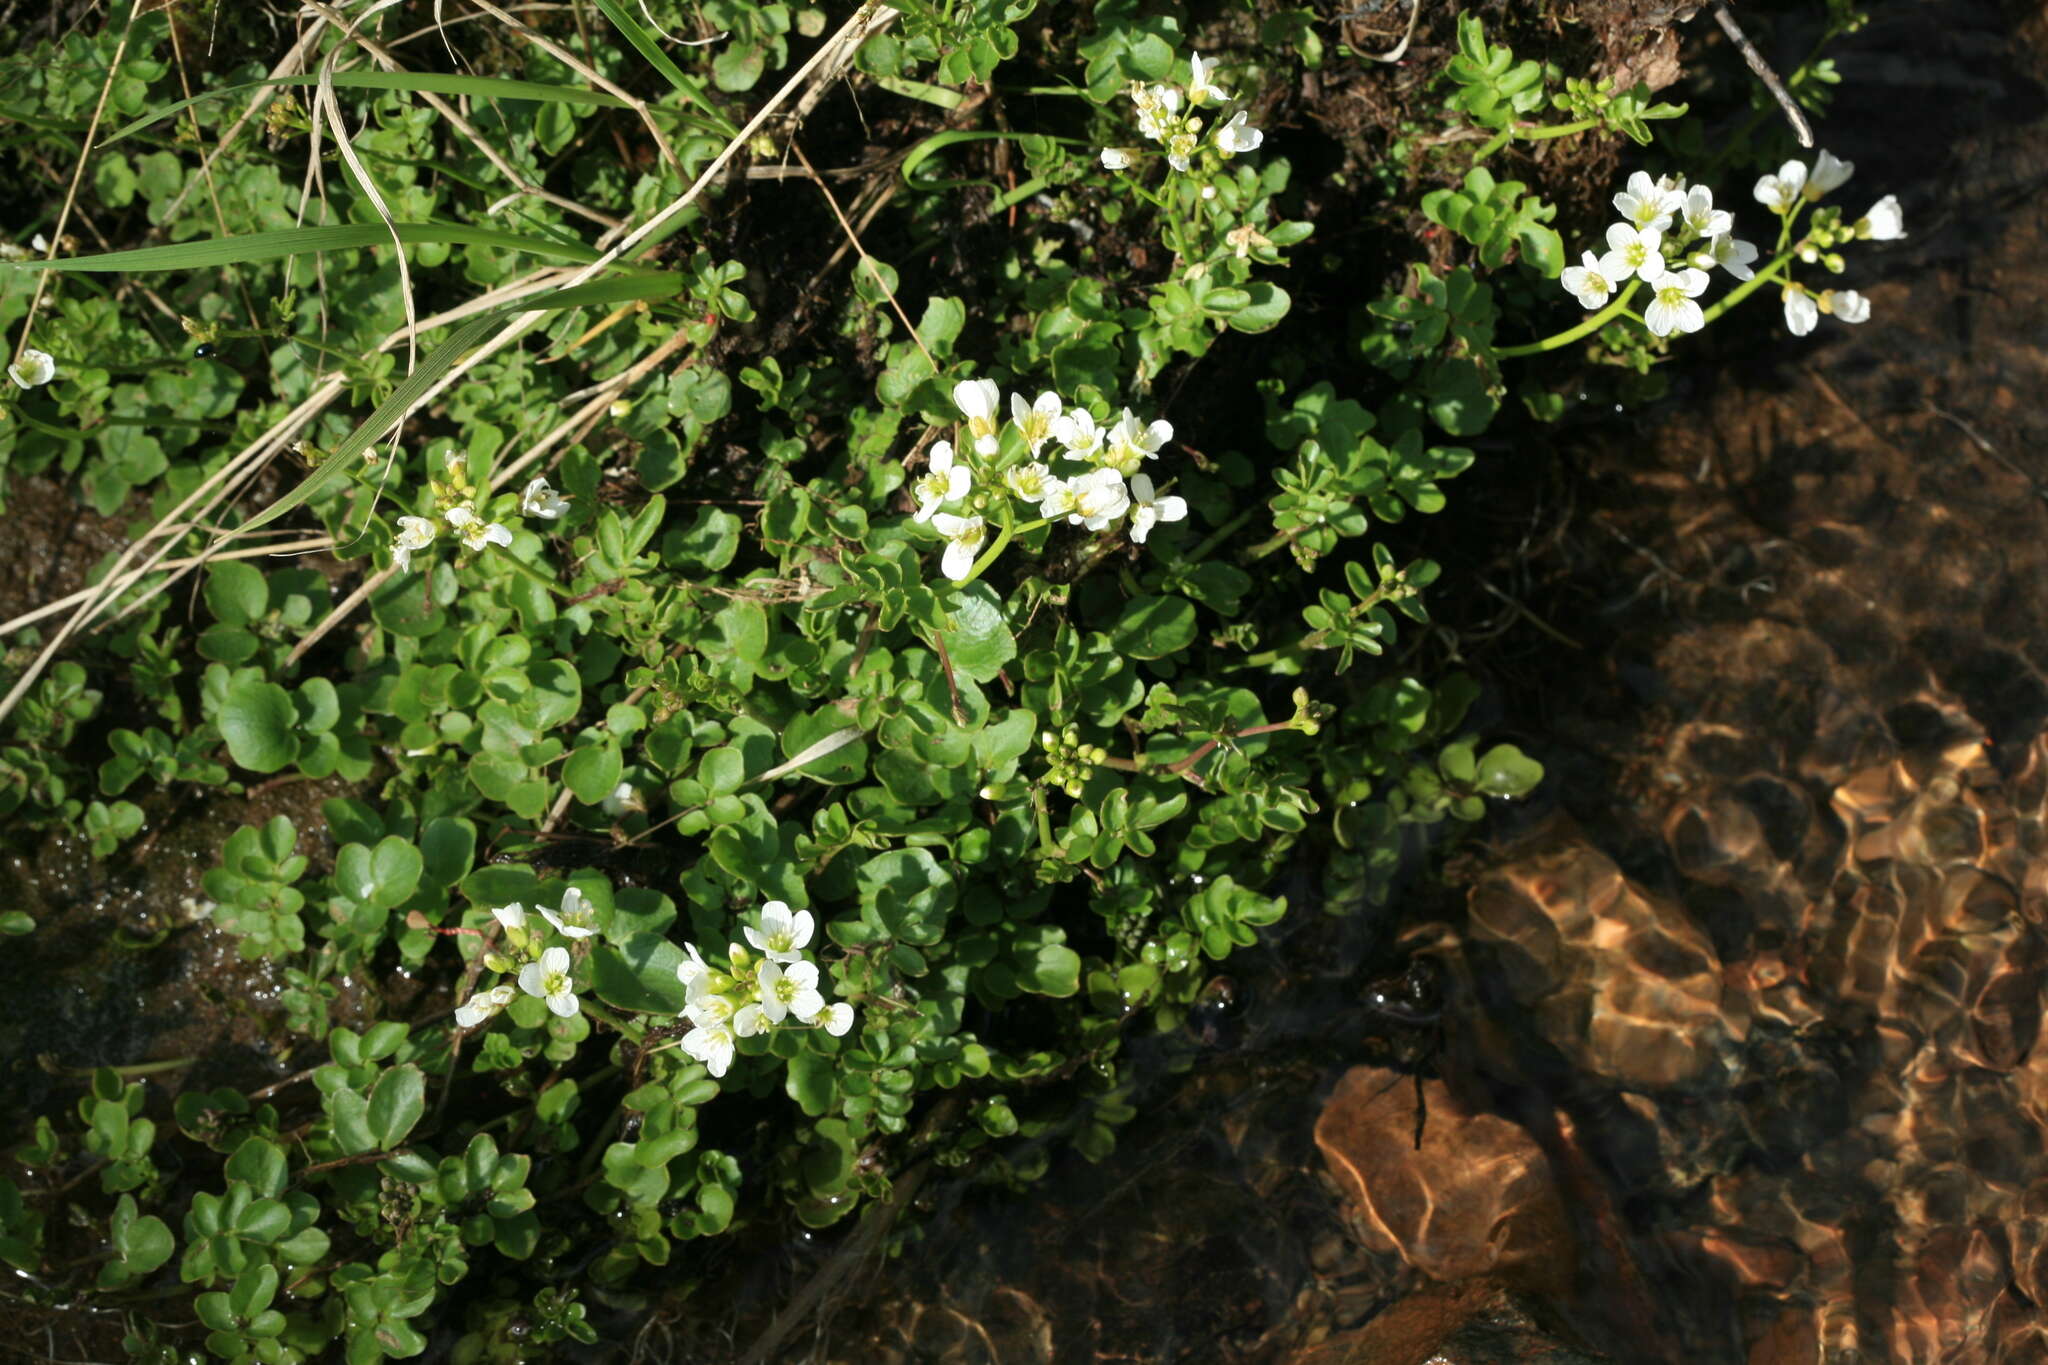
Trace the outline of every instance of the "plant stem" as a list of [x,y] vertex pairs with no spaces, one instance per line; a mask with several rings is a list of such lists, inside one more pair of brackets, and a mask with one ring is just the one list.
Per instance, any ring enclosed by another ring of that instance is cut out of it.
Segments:
[[1640,279],[1633,279],[1611,303],[1576,326],[1547,338],[1520,346],[1500,348],[1493,353],[1498,360],[1549,352],[1570,344],[1588,335],[1595,333],[1625,312],[1628,301],[1640,286]]
[[1045,524],[1044,519],[1028,523],[1021,528],[1016,525],[1010,502],[1006,498],[1001,504],[1001,526],[995,541],[975,562],[966,576],[957,582],[956,586],[962,588],[975,581],[999,556],[1019,530],[1030,530]]
[[1704,323],[1710,324],[1766,283],[1782,273],[1792,260],[1796,250],[1787,250],[1778,256],[1762,270],[1756,272],[1752,279],[1741,283],[1704,312]]

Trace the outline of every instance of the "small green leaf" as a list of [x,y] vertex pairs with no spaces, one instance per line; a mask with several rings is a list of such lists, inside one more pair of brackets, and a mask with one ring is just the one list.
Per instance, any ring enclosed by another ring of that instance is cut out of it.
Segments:
[[643,933],[630,935],[620,944],[596,943],[590,954],[592,988],[598,998],[615,1007],[634,1011],[672,1015],[680,1013],[688,1001],[675,969],[685,960],[681,950],[660,935]]
[[1159,659],[1178,653],[1193,642],[1197,629],[1195,608],[1185,598],[1144,596],[1129,601],[1111,634],[1118,651],[1137,659]]
[[242,767],[258,773],[274,773],[294,761],[299,750],[296,736],[297,712],[290,695],[282,686],[252,677],[244,677],[230,687],[222,704],[218,724],[233,760]]
[[1500,744],[1487,751],[1479,761],[1475,787],[1487,795],[1503,797],[1524,797],[1542,781],[1544,773],[1542,766],[1522,753],[1515,745]]
[[380,1149],[390,1150],[398,1146],[423,1115],[425,1100],[425,1077],[419,1067],[408,1063],[392,1068],[379,1077],[370,1093],[366,1116],[369,1127]]
[[998,595],[987,583],[977,582],[952,593],[947,604],[949,623],[940,634],[954,669],[980,683],[990,683],[1017,654],[1016,642],[1009,628]]
[[623,761],[616,741],[608,738],[577,747],[564,764],[563,780],[578,801],[586,805],[598,805],[616,789],[623,774]]

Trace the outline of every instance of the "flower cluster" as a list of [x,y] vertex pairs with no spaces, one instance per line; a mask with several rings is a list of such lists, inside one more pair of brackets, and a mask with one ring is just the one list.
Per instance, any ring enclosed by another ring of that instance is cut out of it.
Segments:
[[[544,1000],[552,1013],[565,1019],[579,1013],[579,1001],[574,989],[571,948],[547,941],[551,936],[534,924],[523,903],[515,902],[490,911],[502,929],[510,955],[494,951],[485,955],[484,965],[498,974],[516,971],[516,984],[505,981],[475,994],[455,1010],[455,1019],[460,1028],[473,1029],[489,1021],[522,993]],[[564,893],[559,909],[538,908],[539,915],[560,937],[573,945],[597,934],[595,910],[581,891],[573,887]]]
[[[1813,223],[1794,249],[1794,257],[1805,265],[1819,264],[1838,274],[1843,268],[1842,257],[1831,249],[1843,243],[1860,240],[1888,241],[1904,238],[1903,215],[1896,196],[1886,195],[1855,223],[1844,223],[1839,210],[1817,210]],[[1854,165],[1821,150],[1810,171],[1803,162],[1787,161],[1776,173],[1761,176],[1754,189],[1756,200],[1784,219],[1786,237],[1800,212],[1849,180]],[[1813,290],[1788,278],[1780,293],[1787,327],[1795,336],[1813,332],[1823,312],[1851,325],[1861,323],[1871,315],[1868,300],[1856,290]]]
[[[1714,207],[1711,189],[1687,185],[1682,175],[1653,179],[1637,171],[1613,202],[1622,219],[1606,230],[1606,253],[1583,252],[1583,264],[1563,270],[1561,284],[1589,310],[1603,309],[1614,294],[1643,282],[1653,291],[1641,320],[1655,336],[1698,331],[1707,317],[1697,300],[1717,267],[1742,282],[1754,279],[1758,247],[1735,236],[1733,213]],[[1850,179],[1854,166],[1822,150],[1811,168],[1792,160],[1757,181],[1753,197],[1783,220],[1779,245],[1782,250],[1801,211]],[[1842,259],[1828,248],[1851,240],[1893,240],[1904,236],[1902,213],[1895,196],[1886,196],[1855,224],[1843,224],[1839,210],[1823,210],[1791,253],[1800,261],[1840,272]],[[1854,290],[1812,290],[1788,279],[1782,290],[1787,327],[1796,335],[1811,333],[1822,311],[1851,324],[1869,317],[1869,302]]]
[[704,1063],[712,1076],[723,1077],[734,1058],[737,1040],[785,1027],[822,1028],[833,1036],[844,1036],[854,1025],[854,1008],[843,1001],[829,1003],[819,988],[820,969],[804,955],[815,928],[810,911],[791,911],[784,901],[770,901],[761,908],[759,927],[743,927],[749,946],[729,943],[726,969],[708,964],[695,944],[685,944],[687,958],[676,970],[687,995],[683,1016],[692,1026],[680,1044],[688,1055]]
[[1687,186],[1682,176],[1654,180],[1639,170],[1612,202],[1622,218],[1606,230],[1607,253],[1583,252],[1583,265],[1565,269],[1561,282],[1589,311],[1604,308],[1614,293],[1639,281],[1649,286],[1654,297],[1643,313],[1643,322],[1656,337],[1700,330],[1706,321],[1698,299],[1709,283],[1709,272],[1718,266],[1738,280],[1750,280],[1758,251],[1752,243],[1734,237],[1733,213],[1714,207],[1712,189],[1703,185]]
[[[986,515],[943,512],[946,505],[965,501],[987,511],[993,488],[1035,509],[1042,523],[1061,519],[1099,533],[1128,518],[1131,540],[1142,544],[1156,524],[1184,519],[1188,505],[1178,496],[1161,496],[1144,468],[1173,437],[1173,426],[1162,419],[1146,423],[1126,408],[1107,426],[1085,407],[1068,408],[1058,395],[1047,390],[1028,403],[1022,393],[1010,395],[1008,424],[1001,419],[1001,391],[992,380],[964,380],[954,387],[953,398],[965,422],[963,449],[943,440],[931,447],[927,472],[912,482],[917,522],[928,522],[947,540],[941,571],[956,583],[970,577],[989,534]],[[1017,437],[1005,456],[1003,438],[1005,426]],[[1058,473],[1047,459],[1066,467]]]
[[[1184,88],[1133,81],[1128,92],[1136,108],[1139,132],[1164,148],[1167,161],[1177,172],[1190,172],[1203,144],[1204,119],[1196,112],[1202,105],[1228,102],[1230,93],[1214,82],[1214,64],[1196,56],[1190,58],[1191,75]],[[1222,159],[1261,147],[1264,133],[1248,125],[1248,112],[1241,110],[1211,128],[1210,144]],[[1110,147],[1101,151],[1102,166],[1111,170],[1126,170],[1136,164],[1143,154],[1140,148]]]
[[[430,484],[441,519],[467,552],[480,555],[488,546],[510,547],[513,533],[504,525],[488,519],[478,508],[475,491],[468,479],[465,457],[455,456],[447,459],[442,478]],[[440,531],[435,519],[407,514],[398,518],[399,531],[391,541],[392,563],[399,572],[408,572],[413,554],[430,546]],[[519,511],[524,515],[544,520],[558,520],[567,510],[569,498],[553,490],[543,475],[530,480],[519,497]]]

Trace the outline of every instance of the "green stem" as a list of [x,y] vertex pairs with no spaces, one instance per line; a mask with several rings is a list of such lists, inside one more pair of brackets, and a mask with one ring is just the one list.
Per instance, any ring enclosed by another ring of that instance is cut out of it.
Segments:
[[956,587],[963,588],[975,581],[1001,554],[1019,529],[1028,530],[1045,524],[1042,519],[1020,528],[1015,525],[1010,502],[1006,497],[1001,504],[1001,526],[995,541],[975,562],[966,576],[957,582]]
[[1780,275],[1793,259],[1796,250],[1787,250],[1778,256],[1762,270],[1756,272],[1751,279],[1740,284],[1703,312],[1704,323],[1709,325],[1733,307],[1739,304],[1767,282]]
[[1596,118],[1587,118],[1570,123],[1542,126],[1532,129],[1513,129],[1514,135],[1519,140],[1544,140],[1573,135],[1597,127],[1600,121]]
[[509,548],[502,546],[494,546],[499,552],[498,558],[557,598],[565,599],[570,595],[559,584],[510,552]]
[[1576,326],[1542,340],[1519,346],[1498,349],[1493,353],[1498,360],[1550,352],[1595,333],[1625,312],[1628,301],[1640,286],[1640,279],[1632,279],[1627,286],[1611,303]]

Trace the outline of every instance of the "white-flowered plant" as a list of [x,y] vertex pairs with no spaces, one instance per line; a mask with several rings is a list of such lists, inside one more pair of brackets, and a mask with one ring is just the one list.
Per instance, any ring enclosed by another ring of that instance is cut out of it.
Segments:
[[512,984],[500,984],[487,990],[478,992],[456,1009],[454,1017],[458,1026],[464,1029],[475,1029],[496,1016],[517,997],[518,991]]
[[[1264,133],[1250,124],[1248,111],[1241,109],[1218,121],[1206,120],[1199,110],[1229,103],[1230,92],[1215,81],[1215,62],[1192,55],[1185,87],[1135,81],[1128,87],[1138,129],[1145,138],[1159,145],[1173,171],[1207,176],[1219,163],[1262,146]],[[1101,149],[1101,165],[1112,171],[1127,171],[1138,165],[1143,155],[1140,148],[1112,146]],[[1205,145],[1213,150],[1214,156],[1203,163],[1202,154]]]
[[544,999],[550,1011],[560,1017],[570,1017],[578,1013],[579,1003],[574,990],[570,954],[565,948],[555,946],[544,949],[538,960],[525,964],[518,974],[518,987],[526,994]]
[[398,518],[400,532],[392,541],[392,564],[401,573],[409,571],[412,554],[431,545],[437,534],[437,528],[430,519],[407,515]]
[[964,380],[955,386],[952,397],[963,416],[976,453],[983,456],[992,456],[998,451],[1000,443],[1000,390],[996,384],[987,380]]
[[520,509],[523,515],[548,520],[558,519],[568,511],[569,498],[553,490],[544,476],[537,476],[528,482],[521,494]]
[[[1853,290],[1813,290],[1789,277],[1794,264],[1821,265],[1835,273],[1844,268],[1833,248],[1855,240],[1895,240],[1905,235],[1898,199],[1885,195],[1860,219],[1846,224],[1838,210],[1819,207],[1802,237],[1793,234],[1801,213],[1850,179],[1855,167],[1822,150],[1811,167],[1793,160],[1755,182],[1754,198],[1782,219],[1776,257],[1759,271],[1759,247],[1737,236],[1734,213],[1716,206],[1712,189],[1673,176],[1654,180],[1645,172],[1635,172],[1612,202],[1622,220],[1605,229],[1606,253],[1583,252],[1583,264],[1561,271],[1561,286],[1597,317],[1555,340],[1570,340],[1622,313],[1639,286],[1648,285],[1652,298],[1637,318],[1653,336],[1663,338],[1698,330],[1767,280],[1779,276],[1786,325],[1796,336],[1810,333],[1824,312],[1852,324],[1869,317],[1869,302]],[[1708,308],[1700,300],[1717,269],[1739,282],[1726,298]]]
[[25,348],[17,361],[7,366],[8,377],[20,388],[26,390],[47,384],[55,378],[57,369],[54,359],[47,353],[34,348]]
[[597,931],[595,910],[580,889],[572,887],[565,892],[558,911],[542,907],[540,914],[559,932],[572,940],[593,937]]
[[[1032,399],[1014,391],[1009,397],[1010,420],[1003,428],[989,425],[1003,395],[993,381],[967,379],[953,389],[973,453],[942,440],[934,444],[928,472],[912,481],[913,521],[929,524],[945,542],[939,569],[952,582],[966,582],[992,561],[1017,531],[1059,521],[1095,532],[1110,530],[1128,517],[1133,541],[1140,544],[1158,523],[1184,519],[1188,509],[1182,497],[1157,495],[1148,477],[1146,498],[1135,500],[1133,480],[1173,441],[1174,427],[1165,420],[1147,420],[1125,407],[1107,424],[1087,407],[1068,407],[1056,392],[1041,391]],[[960,503],[960,511],[941,510]]]
[[489,544],[508,548],[512,542],[511,531],[501,524],[488,521],[469,505],[463,504],[446,509],[444,519],[455,532],[465,547],[472,553],[482,553]]
[[685,993],[683,1017],[691,1026],[679,1043],[684,1052],[705,1065],[713,1077],[724,1077],[736,1057],[740,1040],[787,1027],[821,1028],[833,1036],[843,1036],[852,1028],[855,1017],[851,1004],[827,1001],[819,967],[805,952],[815,930],[813,915],[775,900],[763,906],[756,925],[742,926],[750,947],[732,942],[724,968],[708,962],[695,943],[684,944],[685,958],[676,971]]
[[919,505],[914,520],[921,522],[929,521],[946,503],[966,497],[972,488],[972,474],[965,464],[956,460],[954,448],[950,442],[942,440],[934,444],[929,455],[927,472],[914,481],[913,492]]

